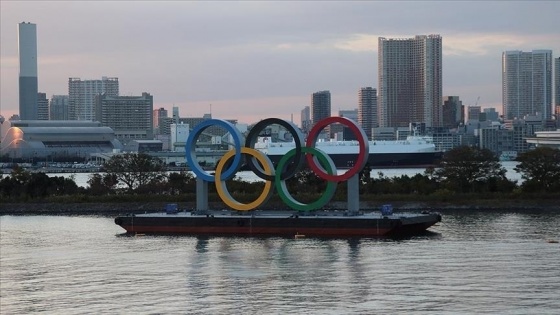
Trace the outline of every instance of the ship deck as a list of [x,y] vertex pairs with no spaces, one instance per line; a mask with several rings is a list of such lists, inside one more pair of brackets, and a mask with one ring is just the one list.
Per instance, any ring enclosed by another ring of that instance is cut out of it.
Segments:
[[324,219],[333,218],[339,219],[343,217],[346,219],[399,219],[421,217],[426,216],[426,213],[404,212],[393,213],[392,215],[382,215],[379,211],[351,213],[345,210],[340,210],[305,212],[299,212],[291,210],[254,210],[249,212],[225,210],[210,210],[206,211],[181,211],[176,213],[156,212],[152,213],[136,214],[135,217],[148,217],[152,218],[157,217],[187,217],[191,218],[196,217],[223,217],[246,218],[253,218],[257,217],[268,218],[284,218],[297,216],[301,218],[311,218],[315,217]]

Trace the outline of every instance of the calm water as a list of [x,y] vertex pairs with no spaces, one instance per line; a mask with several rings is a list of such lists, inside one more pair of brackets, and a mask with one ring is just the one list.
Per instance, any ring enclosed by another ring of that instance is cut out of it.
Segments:
[[560,240],[560,214],[530,213],[458,213],[444,214],[444,222],[432,228],[433,234],[401,240],[378,239],[334,240],[268,238],[137,236],[126,237],[119,235],[124,231],[113,223],[113,218],[96,217],[32,216],[0,216],[0,314],[48,313],[53,314],[348,314],[440,313],[461,314],[558,314],[560,307],[560,244],[546,242],[551,239]]

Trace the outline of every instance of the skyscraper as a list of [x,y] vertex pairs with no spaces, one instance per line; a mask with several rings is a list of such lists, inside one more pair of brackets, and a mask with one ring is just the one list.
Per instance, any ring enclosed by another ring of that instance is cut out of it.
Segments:
[[37,70],[37,43],[36,24],[23,22],[18,24],[18,38],[19,60],[19,115],[21,120],[37,120],[38,77]]
[[381,127],[408,127],[410,123],[425,123],[426,127],[437,127],[442,125],[442,110],[441,106],[442,94],[442,39],[440,35],[418,35],[413,38],[399,39],[390,39],[382,37],[378,38],[378,64],[379,122]]
[[178,124],[180,120],[179,108],[175,106],[173,106],[172,109],[172,113],[173,123]]
[[49,114],[50,120],[69,120],[68,114],[69,100],[68,95],[53,95],[51,98],[49,108]]
[[310,106],[305,106],[304,109],[301,110],[301,128],[305,134],[306,133],[311,129],[312,120],[311,122]]
[[312,124],[314,125],[320,120],[331,116],[331,96],[330,91],[326,90],[324,91],[320,91],[312,94],[311,108],[310,108]]
[[514,51],[507,51],[502,54],[502,98],[503,114],[505,119],[522,118],[527,115],[533,115],[537,113],[541,113],[543,119],[550,119],[552,106],[552,50],[533,50],[532,52]]
[[166,135],[170,134],[170,128],[169,130],[171,119],[166,124],[166,122],[168,118],[168,113],[166,109],[164,108],[161,108],[153,110],[153,126],[154,134],[166,134]]
[[556,57],[558,58],[555,58],[555,104],[556,120],[559,127],[560,125],[560,57]]
[[49,101],[46,96],[46,93],[43,93],[39,92],[37,98],[37,120],[49,120]]
[[467,109],[467,119],[470,121],[479,121],[481,112],[481,106],[468,106]]
[[[312,100],[310,109],[312,124],[311,129],[320,120],[331,116],[331,98],[330,91],[326,90],[324,91],[320,91],[312,94]],[[326,137],[330,137],[330,126],[326,126],[321,133]]]
[[111,96],[104,94],[95,96],[95,120],[99,121],[104,126],[111,127],[115,132],[116,137],[124,144],[132,140],[149,140],[153,139],[153,96],[145,92],[140,96]]
[[95,117],[94,107],[96,95],[104,94],[109,97],[117,97],[119,94],[119,85],[118,78],[114,78],[102,77],[102,80],[82,80],[79,78],[69,78],[68,88],[69,94],[69,116],[71,120],[81,120],[92,121]]
[[378,127],[377,102],[377,89],[370,87],[364,87],[360,89],[358,99],[359,97],[358,114],[358,122],[364,131],[370,141],[372,138],[372,129]]
[[447,128],[457,128],[460,124],[464,122],[464,108],[461,101],[458,96],[444,96],[443,99],[442,118],[443,122],[443,126]]

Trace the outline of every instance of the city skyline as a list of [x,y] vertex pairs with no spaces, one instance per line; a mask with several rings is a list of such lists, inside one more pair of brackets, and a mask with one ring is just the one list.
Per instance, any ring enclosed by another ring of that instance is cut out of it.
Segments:
[[[555,58],[560,51],[560,34],[556,29],[556,14],[560,9],[560,2],[409,2],[404,9],[401,2],[287,2],[209,2],[139,2],[131,6],[129,2],[26,2],[2,1],[0,5],[1,23],[1,60],[0,114],[7,118],[18,112],[18,79],[17,24],[25,21],[37,24],[39,91],[51,96],[67,94],[68,78],[98,79],[104,76],[118,77],[121,84],[121,95],[136,95],[147,92],[154,96],[154,108],[178,106],[183,116],[200,116],[210,112],[216,117],[250,123],[271,116],[289,119],[310,104],[309,95],[315,91],[330,90],[332,97],[332,112],[358,107],[358,88],[365,86],[377,87],[377,37],[408,38],[418,34],[440,34],[443,39],[443,95],[458,95],[466,106],[473,105],[480,95],[480,106],[501,109],[501,53],[508,50],[551,49]],[[97,23],[101,14],[109,22]]]

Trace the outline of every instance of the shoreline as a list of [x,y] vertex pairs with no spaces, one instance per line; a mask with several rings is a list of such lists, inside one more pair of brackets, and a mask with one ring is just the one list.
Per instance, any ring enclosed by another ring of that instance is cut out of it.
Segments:
[[[0,216],[9,215],[21,216],[30,215],[54,215],[115,216],[127,214],[133,214],[160,212],[164,212],[165,206],[168,202],[105,202],[103,203],[4,203],[0,205]],[[532,201],[521,201],[517,200],[494,203],[488,201],[474,202],[468,204],[458,203],[453,204],[440,202],[392,202],[394,213],[416,211],[423,211],[438,212],[442,214],[456,212],[481,212],[485,211],[523,213],[530,212],[547,212],[560,213],[560,205],[552,202]],[[365,201],[360,203],[360,210],[366,212],[379,211],[380,206],[379,202],[374,203]],[[177,204],[180,211],[193,211],[196,207],[196,202],[173,202]],[[331,202],[325,210],[336,210],[345,209],[346,202]],[[209,209],[218,210],[227,208],[222,202],[209,202]],[[262,210],[285,210],[290,213],[298,210],[287,209],[282,205],[272,205],[272,207],[263,208]]]

